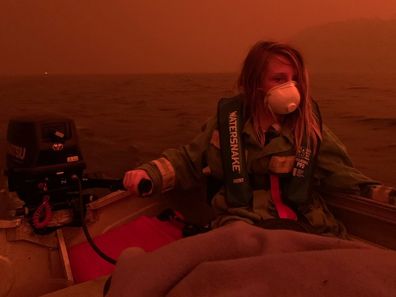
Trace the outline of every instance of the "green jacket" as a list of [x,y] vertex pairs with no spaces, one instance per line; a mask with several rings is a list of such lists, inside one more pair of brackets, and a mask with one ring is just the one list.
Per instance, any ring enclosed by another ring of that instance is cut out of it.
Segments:
[[[345,230],[329,211],[324,202],[326,193],[335,192],[346,192],[359,195],[363,192],[367,192],[366,188],[380,183],[367,177],[354,168],[345,148],[339,139],[333,134],[329,128],[323,124],[322,139],[314,174],[314,185],[311,202],[307,205],[298,206],[295,210],[309,222],[318,233],[332,233],[340,236],[345,235]],[[169,149],[163,152],[161,158],[142,165],[138,168],[146,170],[153,181],[153,193],[163,192],[176,187],[183,189],[189,189],[201,185],[205,180],[205,174],[221,180],[223,173],[216,117],[212,117],[206,124],[192,142],[177,149]],[[224,195],[224,188],[220,189],[211,202],[218,216],[212,223],[213,227],[221,226],[234,220],[243,220],[253,224],[269,218],[276,218],[277,214],[272,203],[270,190],[266,185],[265,178],[268,173],[271,157],[277,156],[286,157],[294,157],[294,139],[290,130],[282,127],[278,135],[265,146],[261,146],[253,129],[252,122],[247,120],[242,133],[247,160],[246,164],[251,181],[255,184],[254,188],[252,205],[246,207],[232,208],[227,205]]]

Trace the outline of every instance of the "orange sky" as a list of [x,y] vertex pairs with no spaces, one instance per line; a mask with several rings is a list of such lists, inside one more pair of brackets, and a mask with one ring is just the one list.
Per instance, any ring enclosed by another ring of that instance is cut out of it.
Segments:
[[285,40],[306,27],[337,21],[359,18],[396,18],[396,0],[329,0],[325,1],[313,0],[286,0],[280,1],[250,0],[110,0],[1,0],[0,9],[0,74],[39,74],[47,71],[51,73],[130,73],[153,72],[222,72],[237,71],[244,55],[249,47],[257,40],[267,38]]

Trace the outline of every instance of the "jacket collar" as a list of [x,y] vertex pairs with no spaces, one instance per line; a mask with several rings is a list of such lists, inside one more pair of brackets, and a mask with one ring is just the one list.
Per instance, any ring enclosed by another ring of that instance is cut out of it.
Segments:
[[289,151],[294,147],[294,139],[292,131],[288,127],[282,126],[277,125],[279,124],[273,124],[269,129],[279,136],[272,139],[267,145],[263,146],[259,143],[258,137],[256,132],[253,127],[253,123],[250,117],[245,123],[243,128],[242,133],[246,142],[258,147],[261,148],[263,155],[270,155],[279,153]]

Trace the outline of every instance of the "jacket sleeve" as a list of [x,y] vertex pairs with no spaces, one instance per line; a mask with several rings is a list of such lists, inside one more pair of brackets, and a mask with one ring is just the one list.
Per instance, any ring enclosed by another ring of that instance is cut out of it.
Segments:
[[332,132],[328,127],[323,126],[322,141],[318,157],[317,167],[315,175],[319,180],[321,191],[340,192],[355,194],[384,203],[396,205],[396,189],[393,187],[386,186],[377,181],[371,179],[363,174],[358,169],[354,168],[351,160],[347,153],[345,146],[341,142]]
[[319,180],[320,188],[326,191],[336,192],[338,191],[361,195],[363,190],[374,185],[381,184],[378,182],[373,180],[366,176],[354,167],[345,147],[338,138],[327,126],[323,125],[322,138],[322,142],[319,151],[317,162],[317,167],[315,175]]
[[184,145],[177,149],[168,149],[164,151],[158,159],[151,161],[140,166],[139,169],[145,170],[151,178],[153,182],[153,194],[169,191],[174,188],[189,189],[199,184],[202,180],[203,175],[202,171],[204,166],[204,159],[213,132],[217,124],[216,118],[213,117],[203,126],[201,131],[189,144]]

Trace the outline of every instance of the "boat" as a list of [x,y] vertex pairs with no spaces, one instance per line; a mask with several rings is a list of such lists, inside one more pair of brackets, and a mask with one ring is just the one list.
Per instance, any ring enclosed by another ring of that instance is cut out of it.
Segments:
[[[20,167],[8,168],[8,178],[15,178],[10,186],[1,190],[2,200],[9,200],[8,216],[0,221],[0,275],[3,281],[0,287],[0,296],[15,297],[29,297],[102,296],[103,287],[112,270],[102,275],[95,275],[95,278],[85,279],[76,276],[72,255],[77,247],[88,246],[88,240],[71,208],[64,207],[54,212],[55,216],[51,218],[53,229],[38,230],[32,222],[32,216],[23,211],[29,203],[23,192],[18,191],[18,180],[11,172],[20,172]],[[97,187],[98,182],[91,184],[89,199],[85,200],[84,222],[88,228],[90,236],[96,239],[142,218],[157,219],[165,210],[172,209],[182,214],[183,224],[170,220],[176,230],[181,232],[186,222],[201,226],[205,225],[215,216],[206,201],[204,191],[178,192],[149,198],[135,197],[126,191],[112,188],[110,181],[103,179],[96,179],[96,181],[105,180],[105,187]],[[327,202],[334,215],[345,224],[353,240],[389,250],[396,250],[396,206],[390,203],[376,201],[353,195],[340,194],[335,196],[328,197]],[[33,125],[52,127],[49,131],[53,133],[59,130],[53,128],[54,118],[24,119],[15,122],[29,122]],[[66,146],[66,141],[60,141],[66,131],[73,131],[73,122],[66,119],[58,119],[54,122],[66,123],[70,129],[63,129],[53,140]],[[180,237],[176,236],[158,244],[155,248],[177,241]],[[24,154],[23,150],[13,147],[15,155],[20,156]],[[71,168],[82,176],[81,166]],[[99,246],[105,253],[109,246]],[[41,165],[33,168],[37,169],[48,168]],[[108,239],[107,244],[111,244],[112,238]],[[187,194],[189,199],[184,199]]]
[[[24,296],[28,297],[39,296],[77,284],[70,262],[70,248],[88,242],[81,227],[74,227],[66,226],[48,234],[36,234],[28,221],[25,217],[15,217],[17,218],[0,221],[0,236],[1,255],[5,255],[10,262],[9,281],[12,286],[8,295],[0,295],[9,297]],[[190,200],[188,204],[182,201],[182,193],[176,197],[152,197],[148,198],[134,197],[129,192],[118,190],[108,194],[93,202],[87,204],[87,211],[86,218],[90,233],[93,238],[97,237],[117,227],[142,217],[155,218],[165,210],[170,209],[176,209],[183,213],[188,215],[189,219],[199,225],[205,225],[210,219],[212,214],[209,207],[203,201],[199,201],[199,195],[189,195]],[[99,245],[99,248],[106,252],[108,247]]]

